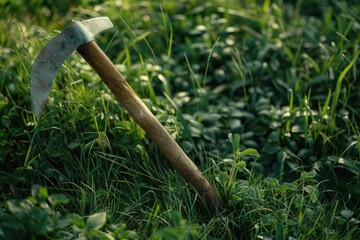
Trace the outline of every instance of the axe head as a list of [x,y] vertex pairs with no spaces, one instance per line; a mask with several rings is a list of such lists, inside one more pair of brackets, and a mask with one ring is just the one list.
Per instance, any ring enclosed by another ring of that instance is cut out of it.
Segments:
[[80,46],[91,41],[96,34],[113,26],[108,17],[98,17],[79,22],[74,20],[72,24],[59,34],[50,40],[39,53],[32,67],[31,75],[30,79],[31,97],[32,104],[36,117],[40,117],[39,116],[47,101],[52,85],[53,80],[58,70],[66,59]]

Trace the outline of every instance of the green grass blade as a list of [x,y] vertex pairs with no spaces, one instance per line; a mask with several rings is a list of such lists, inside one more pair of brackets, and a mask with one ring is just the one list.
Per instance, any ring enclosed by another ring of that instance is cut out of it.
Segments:
[[357,60],[360,54],[360,51],[358,51],[355,55],[353,59],[351,61],[345,68],[341,73],[337,81],[337,82],[334,94],[332,101],[331,112],[331,132],[333,132],[335,127],[336,110],[337,104],[338,106],[339,97],[343,80],[344,79],[346,75],[355,63]]
[[324,117],[327,113],[331,98],[331,96],[332,92],[330,88],[329,87],[329,92],[326,99],[321,111],[321,118],[323,119]]

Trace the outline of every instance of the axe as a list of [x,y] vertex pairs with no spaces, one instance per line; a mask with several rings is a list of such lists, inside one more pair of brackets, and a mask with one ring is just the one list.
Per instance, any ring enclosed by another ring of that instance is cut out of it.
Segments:
[[113,26],[108,17],[98,17],[79,22],[74,20],[72,24],[59,34],[50,40],[38,55],[33,65],[31,73],[31,99],[34,112],[38,118],[47,101],[51,89],[52,83],[57,71],[63,63],[75,50],[89,63],[136,122],[141,127],[157,146],[170,163],[182,176],[190,185],[192,185],[203,198],[211,209],[216,209],[219,204],[219,199],[212,186],[195,165],[166,130],[141,100],[134,91],[125,79],[105,54],[93,40],[94,35]]

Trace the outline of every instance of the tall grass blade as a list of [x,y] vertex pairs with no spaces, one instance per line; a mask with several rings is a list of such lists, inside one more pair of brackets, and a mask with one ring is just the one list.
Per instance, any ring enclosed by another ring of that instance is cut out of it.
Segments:
[[329,87],[329,92],[326,99],[321,111],[321,118],[323,119],[324,117],[327,113],[331,98],[331,96],[332,92],[330,88]]
[[217,44],[220,39],[220,38],[219,36],[213,45],[207,59],[206,67],[204,75],[202,87],[205,88],[207,76],[210,63],[211,57]]
[[[289,114],[291,117],[291,114],[293,107],[294,96],[293,91],[292,89],[289,89],[289,99],[290,97],[289,104]],[[286,123],[286,133],[289,133],[290,131],[291,123],[291,119],[289,116],[289,120]]]
[[332,101],[331,110],[331,133],[333,133],[335,126],[336,112],[336,108],[338,104],[339,98],[340,93],[343,80],[346,75],[355,63],[357,60],[360,54],[360,51],[358,51],[355,55],[353,59],[351,61],[345,68],[341,73],[337,81],[337,82],[334,94]]
[[[165,33],[167,37],[168,37],[166,40],[168,44],[167,55],[168,58],[170,58],[172,53],[173,37],[173,28],[169,20],[168,22],[166,20],[166,19],[163,8],[161,2],[160,4],[160,8],[162,17],[165,30]],[[167,23],[168,23],[169,25],[170,31],[170,33],[169,38],[168,36],[168,32]]]

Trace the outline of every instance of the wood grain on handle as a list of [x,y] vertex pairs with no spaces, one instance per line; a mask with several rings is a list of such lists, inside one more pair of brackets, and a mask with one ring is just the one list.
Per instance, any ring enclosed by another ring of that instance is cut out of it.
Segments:
[[123,105],[134,119],[153,141],[175,169],[181,174],[183,178],[195,188],[205,199],[211,209],[216,209],[219,203],[217,196],[213,188],[202,174],[197,167],[189,158],[176,142],[156,118],[137,95],[125,79],[105,54],[94,41],[92,41],[79,47],[77,50],[82,56],[93,68],[117,98]]

